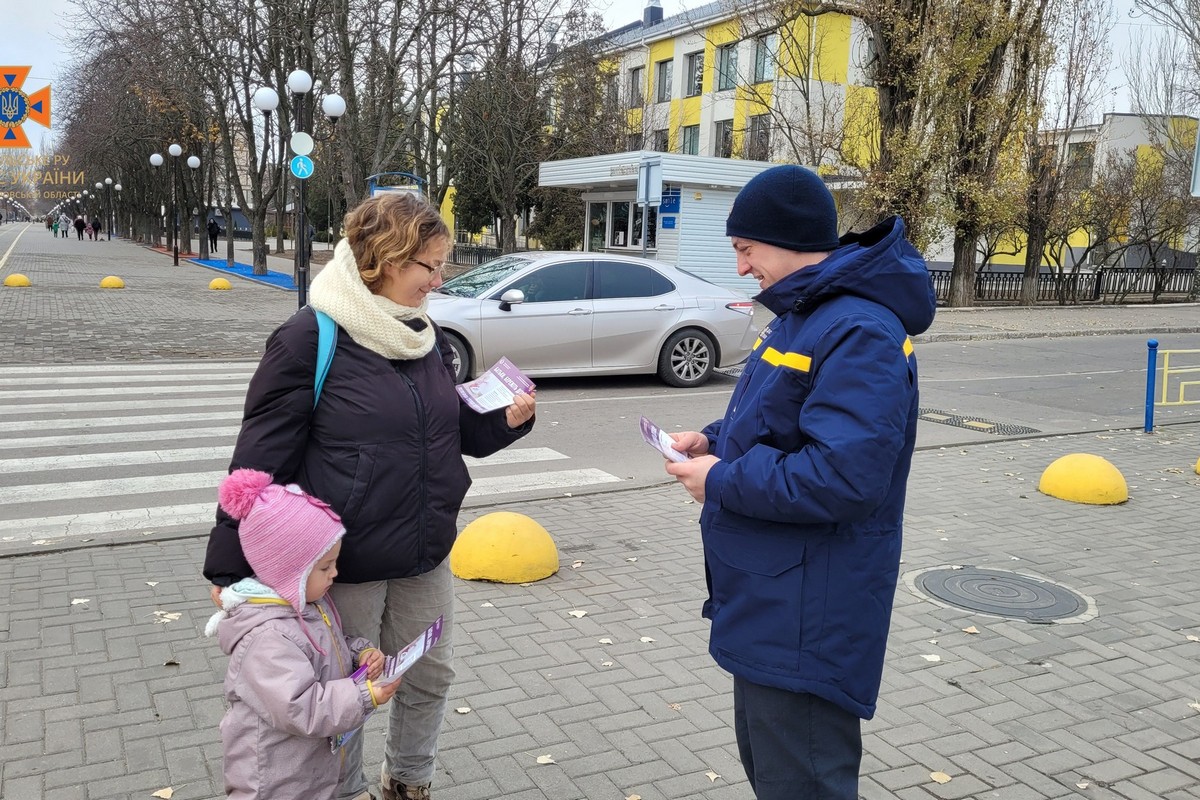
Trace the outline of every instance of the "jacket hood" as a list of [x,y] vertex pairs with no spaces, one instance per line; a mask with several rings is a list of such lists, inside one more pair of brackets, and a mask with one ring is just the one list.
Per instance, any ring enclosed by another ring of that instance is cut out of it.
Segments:
[[759,294],[756,299],[778,315],[790,310],[802,311],[838,295],[846,294],[861,297],[886,307],[898,317],[908,335],[916,335],[928,330],[934,318],[936,302],[932,281],[923,258],[905,238],[905,225],[899,217],[891,217],[864,233],[850,233],[841,238],[839,247],[821,262],[794,272]]
[[[226,655],[230,655],[241,639],[258,627],[272,620],[284,619],[297,623],[297,612],[287,601],[251,577],[225,588],[221,594],[223,610],[214,614],[206,628],[206,636],[216,633],[220,647]],[[321,616],[312,603],[305,606],[302,618],[306,625],[322,625]]]

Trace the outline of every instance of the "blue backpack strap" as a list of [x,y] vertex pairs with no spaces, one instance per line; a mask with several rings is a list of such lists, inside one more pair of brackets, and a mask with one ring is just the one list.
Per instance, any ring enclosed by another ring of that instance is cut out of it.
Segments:
[[331,317],[323,312],[314,309],[318,327],[318,339],[316,365],[314,376],[314,409],[317,407],[336,347],[337,337],[337,325]]

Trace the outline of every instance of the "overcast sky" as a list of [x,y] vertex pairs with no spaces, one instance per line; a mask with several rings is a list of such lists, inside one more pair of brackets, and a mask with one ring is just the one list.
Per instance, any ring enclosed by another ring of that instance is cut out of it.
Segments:
[[[23,88],[28,93],[50,84],[73,80],[74,76],[68,74],[65,40],[69,38],[71,26],[68,16],[76,6],[72,0],[44,0],[34,3],[17,0],[0,0],[7,7],[3,13],[5,37],[0,49],[0,65],[31,66],[32,70]],[[1113,38],[1113,73],[1109,81],[1115,91],[1104,105],[1104,111],[1128,111],[1129,107],[1120,68],[1132,32],[1136,30],[1153,31],[1144,18],[1131,20],[1129,12],[1134,0],[1114,0],[1118,19]],[[645,0],[594,0],[609,27],[615,28],[641,18]],[[701,4],[706,0],[661,0],[665,15],[669,16]],[[38,125],[31,123],[24,126],[35,148],[48,133]],[[54,107],[52,88],[52,115]]]

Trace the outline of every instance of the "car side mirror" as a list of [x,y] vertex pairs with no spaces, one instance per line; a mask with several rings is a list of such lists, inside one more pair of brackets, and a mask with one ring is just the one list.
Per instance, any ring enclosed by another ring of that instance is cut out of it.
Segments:
[[522,290],[516,289],[511,289],[506,291],[501,295],[499,308],[503,311],[510,311],[513,304],[520,304],[524,302],[525,296]]

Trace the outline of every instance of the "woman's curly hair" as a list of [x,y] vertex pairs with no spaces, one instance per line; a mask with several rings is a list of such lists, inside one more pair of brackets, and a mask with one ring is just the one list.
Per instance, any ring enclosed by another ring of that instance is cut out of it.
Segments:
[[415,192],[382,192],[363,202],[346,215],[345,222],[346,234],[363,282],[372,293],[377,293],[383,282],[383,268],[388,263],[402,263],[408,261],[435,239],[450,240],[450,232],[435,206],[422,195]]

